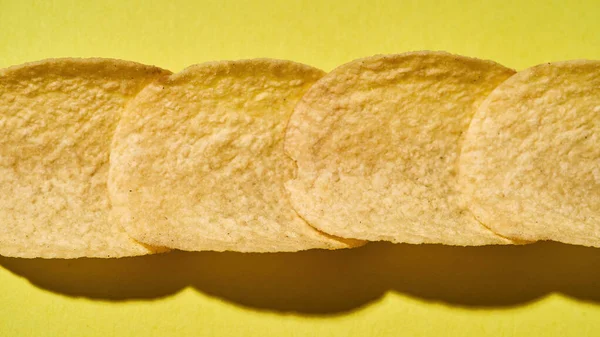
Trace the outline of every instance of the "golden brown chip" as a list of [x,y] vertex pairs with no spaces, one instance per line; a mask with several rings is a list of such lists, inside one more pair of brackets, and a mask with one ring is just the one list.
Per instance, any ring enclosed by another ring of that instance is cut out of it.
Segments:
[[360,244],[355,241],[338,239],[318,232],[301,219],[290,206],[282,183],[293,175],[294,163],[283,153],[282,141],[286,122],[299,98],[324,73],[314,68],[287,61],[260,59],[252,60],[209,63],[193,66],[168,78],[150,85],[129,105],[118,127],[113,144],[109,185],[115,213],[132,237],[147,244],[189,250],[261,252],[294,251],[315,248],[342,248]]
[[586,61],[581,60],[544,64],[519,72],[494,90],[481,106],[474,117],[465,141],[460,162],[460,181],[466,203],[480,220],[499,234],[518,239],[531,240],[551,240],[590,246],[600,246],[600,61]]
[[499,84],[515,72],[496,63],[439,52],[415,52],[400,55],[376,56],[354,61],[337,68],[317,82],[303,97],[290,120],[286,136],[286,150],[298,165],[297,177],[286,184],[293,205],[300,215],[316,228],[333,235],[349,238],[414,243],[440,243],[456,245],[478,245],[511,243],[480,225],[471,214],[459,205],[456,184],[456,169],[462,135],[478,105]]
[[110,143],[115,128],[125,104],[149,82],[169,72],[158,68],[130,62],[106,59],[52,59],[0,70],[0,255],[19,257],[69,258],[84,257],[115,257],[146,254],[154,250],[132,241],[119,226],[108,221],[110,207],[106,188]]

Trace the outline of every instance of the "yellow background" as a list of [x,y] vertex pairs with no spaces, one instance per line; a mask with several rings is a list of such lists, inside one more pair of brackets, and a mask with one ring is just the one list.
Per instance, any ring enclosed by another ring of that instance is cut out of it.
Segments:
[[[552,243],[540,243],[528,246],[463,248],[456,247],[373,244],[359,249],[333,252],[315,251],[291,254],[181,253],[116,260],[27,260],[0,258],[0,336],[270,336],[485,336],[600,336],[600,250]],[[348,0],[288,1],[12,1],[0,0],[0,67],[51,57],[74,56],[96,56],[122,58],[161,66],[177,71],[188,65],[211,60],[262,57],[284,58],[306,63],[328,70],[351,59],[379,53],[393,53],[424,49],[442,50],[494,60],[518,69],[544,62],[577,58],[600,59],[600,1],[352,1]]]

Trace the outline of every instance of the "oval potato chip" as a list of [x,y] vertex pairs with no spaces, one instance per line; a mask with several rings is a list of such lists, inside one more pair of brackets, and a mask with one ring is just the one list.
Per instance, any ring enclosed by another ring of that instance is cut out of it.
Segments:
[[170,73],[159,68],[126,61],[103,59],[51,59],[0,70],[0,196],[0,255],[33,258],[115,257],[148,254],[154,250],[131,240],[120,227],[108,220],[110,206],[106,186],[111,138],[125,104],[147,84],[158,77]]
[[289,122],[285,144],[286,150],[298,165],[297,177],[286,184],[293,205],[299,214],[319,230],[340,237],[410,243],[439,243],[457,245],[505,244],[511,242],[496,235],[484,227],[467,211],[459,206],[456,185],[456,168],[462,134],[467,128],[475,109],[496,86],[515,72],[496,63],[439,52],[414,52],[399,55],[377,56],[357,60],[338,67],[315,84],[301,100]]
[[545,64],[519,72],[494,90],[480,107],[474,117],[467,134],[461,156],[459,181],[467,204],[479,219],[497,233],[509,237],[526,240],[552,240],[575,244],[600,247],[600,61],[579,60]]
[[357,241],[339,239],[317,232],[296,214],[289,203],[283,183],[293,175],[294,163],[284,154],[282,142],[286,122],[295,105],[305,91],[324,74],[321,70],[288,61],[258,59],[250,60],[208,63],[192,66],[177,74],[148,86],[129,106],[118,127],[113,144],[109,185],[115,213],[132,237],[147,244],[192,251],[201,250],[255,252],[295,251],[313,248],[342,248],[357,245]]

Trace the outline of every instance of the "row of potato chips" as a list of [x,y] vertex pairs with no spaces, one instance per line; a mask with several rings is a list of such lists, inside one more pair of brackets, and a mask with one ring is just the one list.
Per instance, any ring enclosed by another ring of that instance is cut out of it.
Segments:
[[169,249],[256,252],[275,252],[356,247],[370,241],[464,245],[517,244],[546,240],[600,247],[600,61],[572,61],[544,64],[518,72],[493,62],[444,53],[424,51],[359,59],[327,72],[289,61],[266,59],[216,62],[194,65],[176,74],[160,68],[114,59],[53,59],[0,69],[0,255],[33,258],[121,257],[161,252]]

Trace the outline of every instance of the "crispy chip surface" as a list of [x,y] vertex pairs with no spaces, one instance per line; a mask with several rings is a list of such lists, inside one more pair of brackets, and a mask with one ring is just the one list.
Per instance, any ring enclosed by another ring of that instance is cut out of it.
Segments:
[[293,175],[294,163],[284,154],[282,142],[286,123],[296,103],[310,86],[324,74],[321,70],[288,61],[258,59],[252,60],[217,62],[192,66],[177,74],[148,86],[128,107],[118,127],[113,144],[109,185],[115,213],[132,237],[147,244],[193,251],[200,250],[259,252],[294,251],[315,248],[341,248],[357,245],[357,241],[339,239],[319,233],[297,215],[289,203],[283,183]]
[[131,240],[120,227],[108,220],[110,205],[106,188],[111,138],[125,104],[151,81],[169,72],[158,68],[125,61],[105,59],[52,59],[0,70],[0,220],[0,255],[19,257],[69,258],[84,257],[115,257],[147,254],[153,250]]
[[460,160],[460,186],[465,195],[465,202],[479,219],[495,231],[508,237],[527,240],[552,240],[590,246],[600,246],[600,62],[580,60],[540,65],[520,72],[495,89],[480,107],[474,117],[466,137]]
[[298,164],[297,176],[286,184],[293,205],[300,215],[321,231],[340,237],[413,243],[439,243],[457,245],[478,245],[511,243],[482,226],[471,214],[459,205],[456,176],[457,161],[462,137],[476,108],[496,86],[515,72],[496,63],[438,52],[415,52],[397,55],[377,56],[357,60],[339,67],[318,81],[306,94],[296,108],[287,128],[285,149]]

